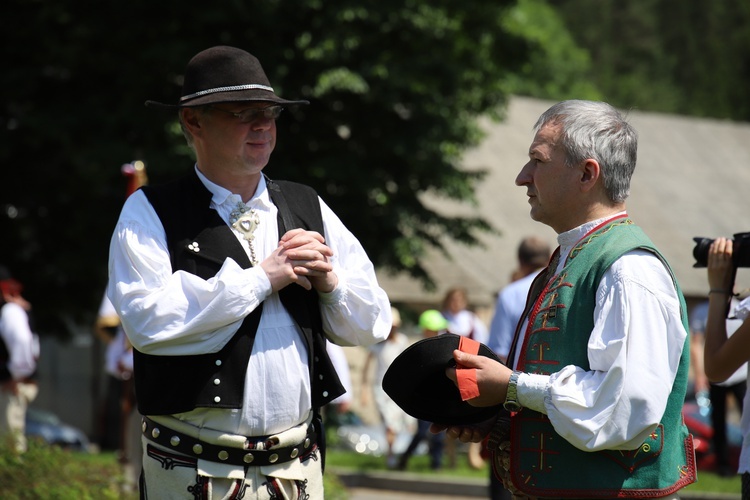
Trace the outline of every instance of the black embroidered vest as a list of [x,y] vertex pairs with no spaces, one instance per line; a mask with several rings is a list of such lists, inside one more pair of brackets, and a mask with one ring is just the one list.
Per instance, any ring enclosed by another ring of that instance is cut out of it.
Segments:
[[[219,352],[199,355],[177,356],[149,355],[134,349],[134,379],[139,412],[145,415],[173,414],[192,410],[197,407],[240,408],[242,404],[246,371],[262,309],[262,305],[247,316],[231,340]],[[164,227],[173,271],[184,270],[207,280],[215,275],[228,257],[245,269],[252,266],[245,251],[229,227],[210,206],[211,194],[203,185],[196,174],[192,174],[163,186],[145,186],[141,188],[154,208]],[[280,300],[302,332],[308,352],[313,408],[319,408],[345,392],[326,350],[317,292],[291,284],[279,292]],[[313,189],[300,184],[282,181],[276,182],[266,179],[271,199],[278,209],[279,235],[298,227],[325,234],[317,195]],[[199,252],[192,251],[194,243],[198,244]]]

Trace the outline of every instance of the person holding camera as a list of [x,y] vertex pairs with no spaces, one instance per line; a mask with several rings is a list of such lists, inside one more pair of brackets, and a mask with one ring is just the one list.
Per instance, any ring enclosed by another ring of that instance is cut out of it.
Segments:
[[[727,432],[727,415],[728,403],[734,402],[741,414],[743,407],[743,402],[746,392],[746,383],[748,368],[747,363],[743,364],[727,379],[718,383],[709,382],[703,367],[703,348],[705,340],[706,324],[708,317],[709,301],[705,300],[693,307],[690,316],[690,325],[691,365],[694,377],[694,392],[696,401],[701,409],[701,413],[706,412],[710,414],[711,426],[713,430],[711,441],[716,459],[714,468],[717,473],[724,477],[735,476],[736,468],[732,463]],[[735,311],[740,301],[733,297],[726,323],[727,336],[731,336],[743,322],[735,317]]]
[[[735,309],[735,316],[744,321],[731,336],[727,335],[726,321],[732,299],[737,264],[733,259],[733,241],[726,238],[716,238],[709,248],[707,263],[709,290],[709,308],[705,334],[704,357],[704,368],[706,375],[711,382],[721,382],[727,379],[741,366],[750,359],[750,323],[747,319],[750,314],[750,297],[743,299]],[[738,470],[742,477],[742,498],[750,498],[750,413],[743,412],[741,422],[743,438]],[[747,408],[749,394],[746,391],[743,406]]]

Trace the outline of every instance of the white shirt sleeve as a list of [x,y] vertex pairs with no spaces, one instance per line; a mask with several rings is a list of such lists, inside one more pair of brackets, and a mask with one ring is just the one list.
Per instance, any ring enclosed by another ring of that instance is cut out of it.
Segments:
[[334,252],[331,261],[339,282],[337,287],[332,293],[319,293],[324,329],[328,337],[335,343],[341,345],[371,345],[386,339],[390,332],[392,320],[390,302],[385,291],[378,284],[373,265],[360,243],[326,204],[320,200],[322,214],[325,230],[326,243]]
[[522,405],[547,414],[556,431],[577,448],[588,451],[608,449],[636,449],[661,420],[677,371],[687,333],[681,321],[679,299],[669,272],[657,257],[648,252],[637,250],[628,253],[615,262],[604,275],[597,290],[593,329],[587,347],[590,371],[571,365],[550,376],[524,374],[518,379],[519,401]]
[[271,284],[259,266],[244,270],[233,260],[227,259],[215,277],[207,280],[183,271],[172,271],[164,230],[160,220],[143,192],[137,190],[125,203],[110,245],[110,252],[108,296],[120,314],[123,327],[134,347],[144,353],[159,355],[185,355],[219,351],[236,331],[245,317],[254,310],[271,292]]
[[[244,269],[231,259],[226,259],[216,276],[206,280],[187,272],[172,270],[163,225],[142,191],[137,191],[126,200],[110,246],[110,274],[108,296],[120,314],[123,327],[134,347],[143,353],[161,355],[185,355],[219,351],[241,326],[241,321],[271,294],[271,284],[260,266]],[[324,329],[334,342],[344,345],[368,345],[386,338],[390,330],[390,304],[384,291],[377,284],[372,264],[359,243],[327,206],[320,201],[328,244],[335,253],[332,261],[340,283],[332,293],[319,293]]]

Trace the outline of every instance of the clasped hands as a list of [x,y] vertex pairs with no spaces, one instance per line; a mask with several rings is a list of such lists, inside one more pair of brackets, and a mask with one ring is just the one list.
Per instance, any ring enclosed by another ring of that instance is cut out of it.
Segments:
[[[467,400],[468,404],[477,407],[484,407],[495,406],[505,401],[508,384],[512,370],[504,365],[488,357],[469,354],[455,349],[453,355],[457,365],[465,369],[476,369],[476,379],[480,396]],[[458,426],[436,423],[431,424],[430,431],[434,433],[438,433],[445,430],[448,435],[463,442],[481,442],[489,432],[497,418],[493,418],[477,424]],[[445,375],[457,385],[456,368],[448,368]]]
[[325,238],[319,233],[302,229],[293,229],[283,235],[277,247],[260,265],[267,275],[275,292],[294,282],[307,290],[315,289],[325,293],[333,291],[338,283],[338,279],[329,260],[333,256],[333,252],[325,243]]

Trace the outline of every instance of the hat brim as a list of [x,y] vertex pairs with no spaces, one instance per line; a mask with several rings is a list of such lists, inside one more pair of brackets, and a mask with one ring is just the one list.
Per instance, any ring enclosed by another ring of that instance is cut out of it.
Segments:
[[244,91],[223,92],[206,95],[179,102],[178,104],[169,104],[151,100],[145,102],[145,107],[151,107],[167,109],[177,109],[189,107],[195,107],[223,103],[252,102],[267,102],[285,106],[307,105],[310,102],[306,100],[287,100],[280,97],[271,92],[257,91],[255,90],[251,91],[243,90]]
[[[452,351],[458,349],[460,336],[453,334],[443,334],[415,342],[396,358],[385,373],[382,384],[383,389],[400,408],[408,414],[418,419],[448,425],[463,425],[480,423],[498,415],[502,408],[500,404],[490,407],[476,407],[462,400],[458,388],[445,374],[445,369],[456,366]],[[500,362],[495,353],[484,344],[480,344],[478,354]]]

